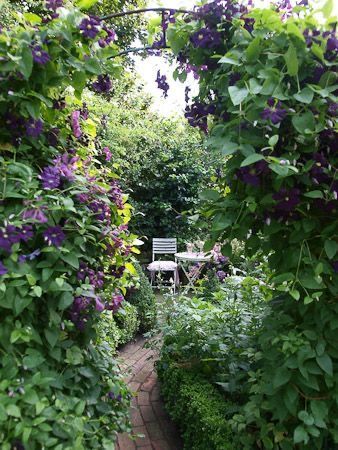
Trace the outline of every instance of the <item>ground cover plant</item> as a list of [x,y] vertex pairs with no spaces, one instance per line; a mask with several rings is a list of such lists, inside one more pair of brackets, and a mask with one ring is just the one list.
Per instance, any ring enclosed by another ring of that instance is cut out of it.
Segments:
[[[328,1],[322,9],[320,22],[306,0],[293,7],[290,2],[278,2],[269,9],[248,9],[239,3],[228,1],[214,1],[204,5],[193,15],[170,26],[167,36],[178,61],[176,75],[184,79],[184,72],[192,69],[199,74],[200,92],[186,107],[186,117],[192,125],[209,133],[209,145],[220,150],[228,160],[218,180],[218,188],[204,192],[205,206],[203,213],[211,226],[211,237],[205,248],[210,250],[215,242],[235,238],[245,242],[245,252],[249,255],[261,249],[268,257],[269,268],[274,272],[271,281],[280,296],[272,305],[272,314],[267,320],[260,341],[262,352],[257,362],[260,366],[250,375],[252,384],[250,400],[234,421],[234,426],[242,436],[244,448],[321,448],[338,444],[337,425],[337,361],[336,342],[338,278],[337,273],[337,200],[338,196],[337,163],[337,63],[338,41],[335,29],[336,19],[329,20],[333,2]],[[231,246],[229,241],[222,249],[224,255],[231,257]]]
[[116,312],[120,305],[134,269],[130,262],[135,238],[128,230],[130,208],[113,171],[105,164],[107,155],[95,146],[96,125],[82,107],[81,92],[87,84],[97,91],[110,90],[111,78],[120,72],[118,61],[109,61],[107,57],[116,51],[115,31],[75,8],[62,8],[62,2],[46,1],[43,19],[32,13],[17,17],[17,25],[0,31],[0,83],[1,157],[0,252],[1,256],[0,313],[1,356],[0,363],[0,438],[2,449],[25,448],[32,450],[43,448],[70,449],[113,448],[118,430],[129,430],[128,417],[129,394],[115,361],[109,357],[107,346],[95,345],[95,326],[103,309]]

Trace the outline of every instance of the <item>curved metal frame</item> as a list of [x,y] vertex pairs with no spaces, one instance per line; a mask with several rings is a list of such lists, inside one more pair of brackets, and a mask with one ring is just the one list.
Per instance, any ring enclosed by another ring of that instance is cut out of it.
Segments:
[[[197,13],[194,11],[190,11],[190,10],[170,8],[159,7],[157,8],[145,8],[116,13],[111,14],[101,17],[100,20],[108,20],[120,17],[136,14],[140,14],[148,12],[160,12],[162,16],[162,23],[165,19],[165,13],[173,11],[180,14],[190,14],[194,15]],[[157,50],[169,49],[170,48],[167,44],[166,35],[166,30],[163,30],[163,45],[156,47],[148,46],[137,48],[130,48],[120,52],[118,54],[114,55],[109,58],[110,59],[125,55],[131,53],[135,53],[143,51],[152,50],[156,51]]]

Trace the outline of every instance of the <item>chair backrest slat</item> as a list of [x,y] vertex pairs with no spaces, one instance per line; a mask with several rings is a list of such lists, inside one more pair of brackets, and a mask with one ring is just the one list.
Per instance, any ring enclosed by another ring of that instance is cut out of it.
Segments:
[[175,238],[153,238],[153,260],[154,262],[155,254],[173,254],[177,253],[177,239]]

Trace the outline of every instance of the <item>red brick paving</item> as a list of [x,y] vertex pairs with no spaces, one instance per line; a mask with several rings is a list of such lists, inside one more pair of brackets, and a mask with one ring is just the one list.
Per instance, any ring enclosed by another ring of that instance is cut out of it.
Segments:
[[122,348],[119,355],[122,361],[121,367],[126,373],[126,380],[128,385],[135,395],[130,412],[134,438],[132,440],[126,433],[118,435],[118,441],[117,450],[183,450],[183,445],[176,427],[169,417],[165,409],[160,394],[160,388],[156,373],[154,369],[154,363],[157,357],[156,352],[150,349],[144,348],[145,338],[139,337],[133,342],[129,343]]

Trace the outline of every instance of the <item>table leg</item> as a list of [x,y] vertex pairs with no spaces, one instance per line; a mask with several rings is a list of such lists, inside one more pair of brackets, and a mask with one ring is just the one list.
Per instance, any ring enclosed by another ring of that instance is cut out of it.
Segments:
[[198,279],[205,265],[205,263],[198,263],[200,264],[199,267],[198,266],[192,275],[190,275],[186,270],[183,263],[181,266],[181,267],[187,279],[188,283],[186,287],[185,287],[183,291],[183,295],[188,293],[190,289],[196,290],[196,288],[194,284],[197,279]]

